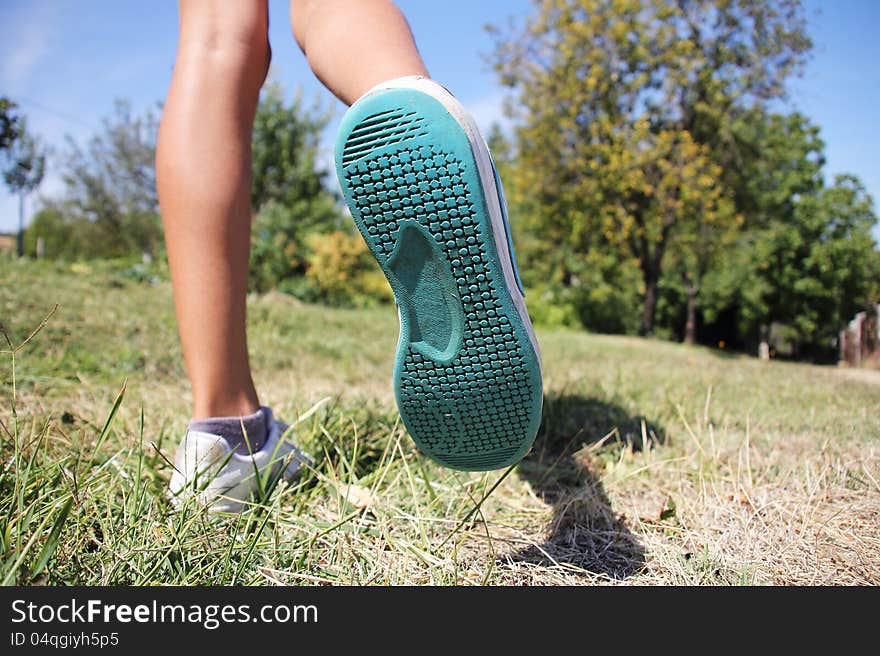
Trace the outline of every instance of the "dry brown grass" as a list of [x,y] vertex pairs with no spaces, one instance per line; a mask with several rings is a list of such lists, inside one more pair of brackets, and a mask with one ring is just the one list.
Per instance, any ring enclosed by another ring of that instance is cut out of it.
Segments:
[[[17,422],[18,441],[0,428],[4,453],[35,454],[35,471],[0,480],[0,517],[20,546],[34,536],[34,549],[46,541],[61,498],[76,499],[45,580],[56,583],[453,584],[880,584],[880,427],[875,417],[880,391],[874,380],[828,368],[753,360],[651,340],[597,336],[565,331],[538,331],[544,353],[546,393],[544,424],[534,450],[474,512],[475,505],[504,473],[462,474],[440,468],[418,455],[394,412],[389,377],[397,327],[393,309],[340,310],[304,305],[277,295],[251,299],[251,339],[259,386],[284,417],[295,418],[325,396],[336,397],[298,427],[301,439],[320,460],[315,473],[299,487],[280,489],[237,524],[208,521],[200,512],[174,513],[161,495],[170,470],[149,443],[166,453],[173,449],[186,418],[188,394],[180,363],[167,284],[150,287],[105,271],[73,273],[44,265],[0,265],[0,320],[19,341],[56,301],[63,306],[42,333],[16,357],[16,420],[11,416],[11,363],[0,361],[3,391],[0,419],[8,431]],[[122,379],[128,379],[125,399],[97,459],[89,458]],[[3,570],[19,581],[31,580],[13,545],[6,545]],[[12,501],[23,489],[34,496],[32,516],[26,523]]]

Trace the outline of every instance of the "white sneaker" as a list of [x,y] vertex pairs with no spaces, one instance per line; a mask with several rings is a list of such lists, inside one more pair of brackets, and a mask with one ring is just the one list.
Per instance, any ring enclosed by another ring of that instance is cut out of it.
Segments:
[[279,475],[288,481],[298,474],[303,464],[311,464],[311,458],[292,443],[282,437],[289,426],[274,419],[270,408],[263,408],[268,415],[269,434],[262,448],[255,453],[246,455],[237,453],[223,436],[197,431],[187,431],[178,448],[174,464],[174,469],[169,486],[172,503],[180,509],[188,499],[195,497],[198,504],[205,506],[212,512],[239,513],[253,494],[266,489],[276,481]]

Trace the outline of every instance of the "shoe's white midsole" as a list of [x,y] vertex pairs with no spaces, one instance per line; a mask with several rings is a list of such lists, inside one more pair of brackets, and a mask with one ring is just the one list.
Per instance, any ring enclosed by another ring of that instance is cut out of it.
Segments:
[[441,85],[427,78],[416,76],[411,76],[388,81],[374,87],[364,95],[387,89],[412,88],[425,93],[440,102],[462,127],[475,154],[477,166],[487,203],[492,226],[493,237],[502,268],[506,288],[514,303],[541,366],[541,356],[538,344],[526,307],[524,297],[517,283],[510,251],[500,197],[496,189],[496,181],[489,149],[474,120],[457,99]]

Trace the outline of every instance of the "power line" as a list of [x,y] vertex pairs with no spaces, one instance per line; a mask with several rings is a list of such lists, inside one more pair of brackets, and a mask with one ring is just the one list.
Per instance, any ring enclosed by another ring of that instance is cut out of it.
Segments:
[[19,96],[15,97],[10,97],[12,101],[18,104],[29,105],[33,107],[52,114],[67,121],[81,125],[92,130],[96,129],[95,125],[81,118],[72,115],[63,111],[52,108],[43,103],[24,96]]

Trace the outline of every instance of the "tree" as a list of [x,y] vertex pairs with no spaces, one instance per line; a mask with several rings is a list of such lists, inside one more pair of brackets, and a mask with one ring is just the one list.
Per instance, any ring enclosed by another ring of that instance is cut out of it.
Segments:
[[328,172],[319,165],[318,158],[320,136],[332,116],[332,111],[321,106],[317,100],[310,108],[305,105],[300,90],[295,93],[290,103],[286,102],[283,86],[275,82],[269,82],[264,86],[254,121],[252,141],[252,175],[251,208],[256,212],[270,200],[288,206],[300,199],[313,197],[325,192],[324,182]]
[[17,133],[14,140],[7,149],[5,155],[6,165],[3,174],[3,179],[10,192],[19,195],[19,228],[17,236],[17,252],[19,257],[24,256],[24,206],[26,197],[36,189],[42,182],[45,171],[46,155],[45,150],[36,138],[27,131],[25,121],[19,120],[17,127]]
[[782,235],[796,228],[798,205],[805,199],[815,197],[823,191],[824,144],[819,135],[819,129],[801,114],[767,114],[758,108],[743,114],[732,127],[736,140],[749,151],[739,170],[735,193],[744,221],[743,229],[723,255],[720,262],[710,274],[706,288],[706,317],[710,322],[733,309],[739,318],[737,329],[750,341],[757,339],[761,344],[758,351],[767,354],[769,346],[766,342],[772,320],[780,321],[789,312],[781,307],[797,280],[784,276],[772,276],[763,271],[777,256],[772,254],[783,246]]
[[[101,236],[98,232],[99,228],[92,221],[70,214],[62,203],[44,199],[41,203],[39,209],[33,216],[25,233],[25,253],[33,257],[38,255],[49,259],[64,260],[89,259],[101,257]],[[43,243],[38,252],[38,242]]]
[[717,264],[720,256],[735,240],[742,222],[742,216],[736,213],[731,198],[719,194],[719,188],[714,182],[718,177],[711,177],[710,187],[703,190],[702,204],[689,212],[690,221],[674,235],[671,249],[673,268],[678,270],[686,300],[684,339],[685,344],[694,345],[697,341],[697,315],[701,308],[700,298],[704,279]]
[[[513,117],[518,120],[515,188],[529,194],[523,210],[524,228],[540,236],[545,245],[530,255],[565,287],[575,282],[565,263],[582,258],[591,248],[617,246],[638,259],[643,281],[643,308],[640,333],[653,331],[658,289],[669,244],[701,222],[711,241],[726,233],[736,214],[724,207],[738,179],[737,162],[745,155],[734,138],[733,123],[747,109],[783,95],[785,79],[797,71],[809,46],[798,1],[792,0],[680,0],[673,4],[663,0],[535,0],[535,14],[525,27],[507,34],[495,29],[497,40],[493,61],[503,83],[516,90]],[[704,242],[678,239],[679,248],[691,248]],[[696,214],[708,211],[706,222]]]
[[158,119],[150,109],[137,117],[127,101],[116,101],[113,115],[103,120],[103,130],[92,137],[84,149],[69,139],[67,153],[63,163],[62,176],[65,186],[61,204],[70,221],[76,223],[83,219],[95,224],[93,256],[113,257],[137,253],[155,253],[162,243],[154,164]]
[[17,139],[19,132],[20,117],[15,112],[17,105],[8,98],[0,96],[0,152],[7,150],[13,143]]
[[744,151],[736,167],[737,178],[733,184],[738,207],[745,217],[745,228],[763,228],[773,221],[791,217],[798,198],[818,192],[824,185],[822,171],[825,162],[824,151],[825,145],[820,136],[819,127],[811,123],[807,117],[797,112],[789,114],[767,113],[761,108],[755,108],[742,114],[733,124],[732,130],[734,138]]
[[877,221],[872,200],[855,176],[841,175],[836,177],[833,185],[799,199],[790,220],[775,222],[762,233],[753,251],[754,263],[751,285],[758,291],[748,309],[761,325],[767,326],[775,322],[785,324],[794,330],[798,349],[813,351],[830,348],[832,339],[854,313],[864,308],[874,299],[879,274],[876,247],[871,232]]
[[299,93],[287,104],[282,86],[270,82],[264,88],[255,118],[252,142],[253,177],[251,204],[255,216],[250,264],[250,287],[261,292],[276,286],[284,280],[306,274],[309,258],[308,234],[352,227],[345,221],[336,198],[325,186],[327,171],[319,166],[319,142],[321,133],[332,115],[317,104],[310,107],[305,106]]

